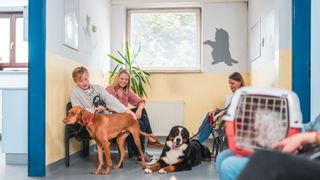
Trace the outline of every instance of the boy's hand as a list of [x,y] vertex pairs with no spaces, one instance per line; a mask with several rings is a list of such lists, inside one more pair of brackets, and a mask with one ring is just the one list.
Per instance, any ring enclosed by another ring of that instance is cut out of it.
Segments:
[[103,112],[105,109],[105,107],[101,106],[99,106],[95,108],[96,112]]

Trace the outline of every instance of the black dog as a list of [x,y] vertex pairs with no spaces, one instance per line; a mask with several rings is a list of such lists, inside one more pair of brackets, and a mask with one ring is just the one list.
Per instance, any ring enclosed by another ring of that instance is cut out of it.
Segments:
[[180,126],[174,126],[167,137],[165,145],[158,161],[151,167],[144,170],[147,174],[157,171],[162,174],[165,174],[169,172],[188,170],[191,170],[193,166],[195,166],[201,163],[201,160],[210,160],[211,154],[208,148],[204,146],[196,140],[189,140],[189,134],[188,130],[184,127]]

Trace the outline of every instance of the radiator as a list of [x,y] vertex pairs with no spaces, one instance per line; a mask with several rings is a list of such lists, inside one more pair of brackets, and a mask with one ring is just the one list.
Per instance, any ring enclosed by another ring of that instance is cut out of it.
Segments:
[[149,118],[152,130],[154,135],[159,136],[166,136],[168,135],[171,128],[176,125],[183,125],[184,119],[184,101],[180,100],[168,101],[163,101],[151,100],[146,102],[146,108]]

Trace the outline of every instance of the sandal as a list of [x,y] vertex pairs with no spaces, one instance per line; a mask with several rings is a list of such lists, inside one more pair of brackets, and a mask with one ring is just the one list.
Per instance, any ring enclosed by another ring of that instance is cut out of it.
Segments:
[[157,137],[153,136],[150,136],[154,139],[156,140],[153,142],[149,140],[148,139],[147,146],[147,147],[152,148],[162,149],[164,146],[164,145]]

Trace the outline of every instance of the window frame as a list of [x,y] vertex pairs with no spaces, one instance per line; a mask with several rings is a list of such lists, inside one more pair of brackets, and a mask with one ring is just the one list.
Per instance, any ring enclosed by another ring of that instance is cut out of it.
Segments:
[[178,13],[180,12],[184,12],[186,13],[191,12],[196,14],[196,47],[197,45],[196,52],[196,65],[192,67],[172,66],[172,67],[150,66],[143,66],[141,67],[149,72],[155,72],[153,73],[162,72],[166,73],[185,72],[201,72],[202,70],[202,48],[201,44],[202,40],[202,29],[201,8],[199,7],[189,7],[187,8],[133,8],[127,9],[126,16],[126,39],[131,45],[131,14],[136,13],[161,13],[174,12]]
[[23,12],[19,11],[14,11],[16,12],[0,12],[0,18],[10,18],[10,38],[9,47],[12,42],[14,43],[12,49],[10,49],[10,53],[9,58],[10,56],[9,63],[0,63],[0,69],[7,68],[23,68],[28,67],[28,63],[18,63],[17,64],[15,55],[16,53],[16,19],[19,18],[24,18],[23,16]]

